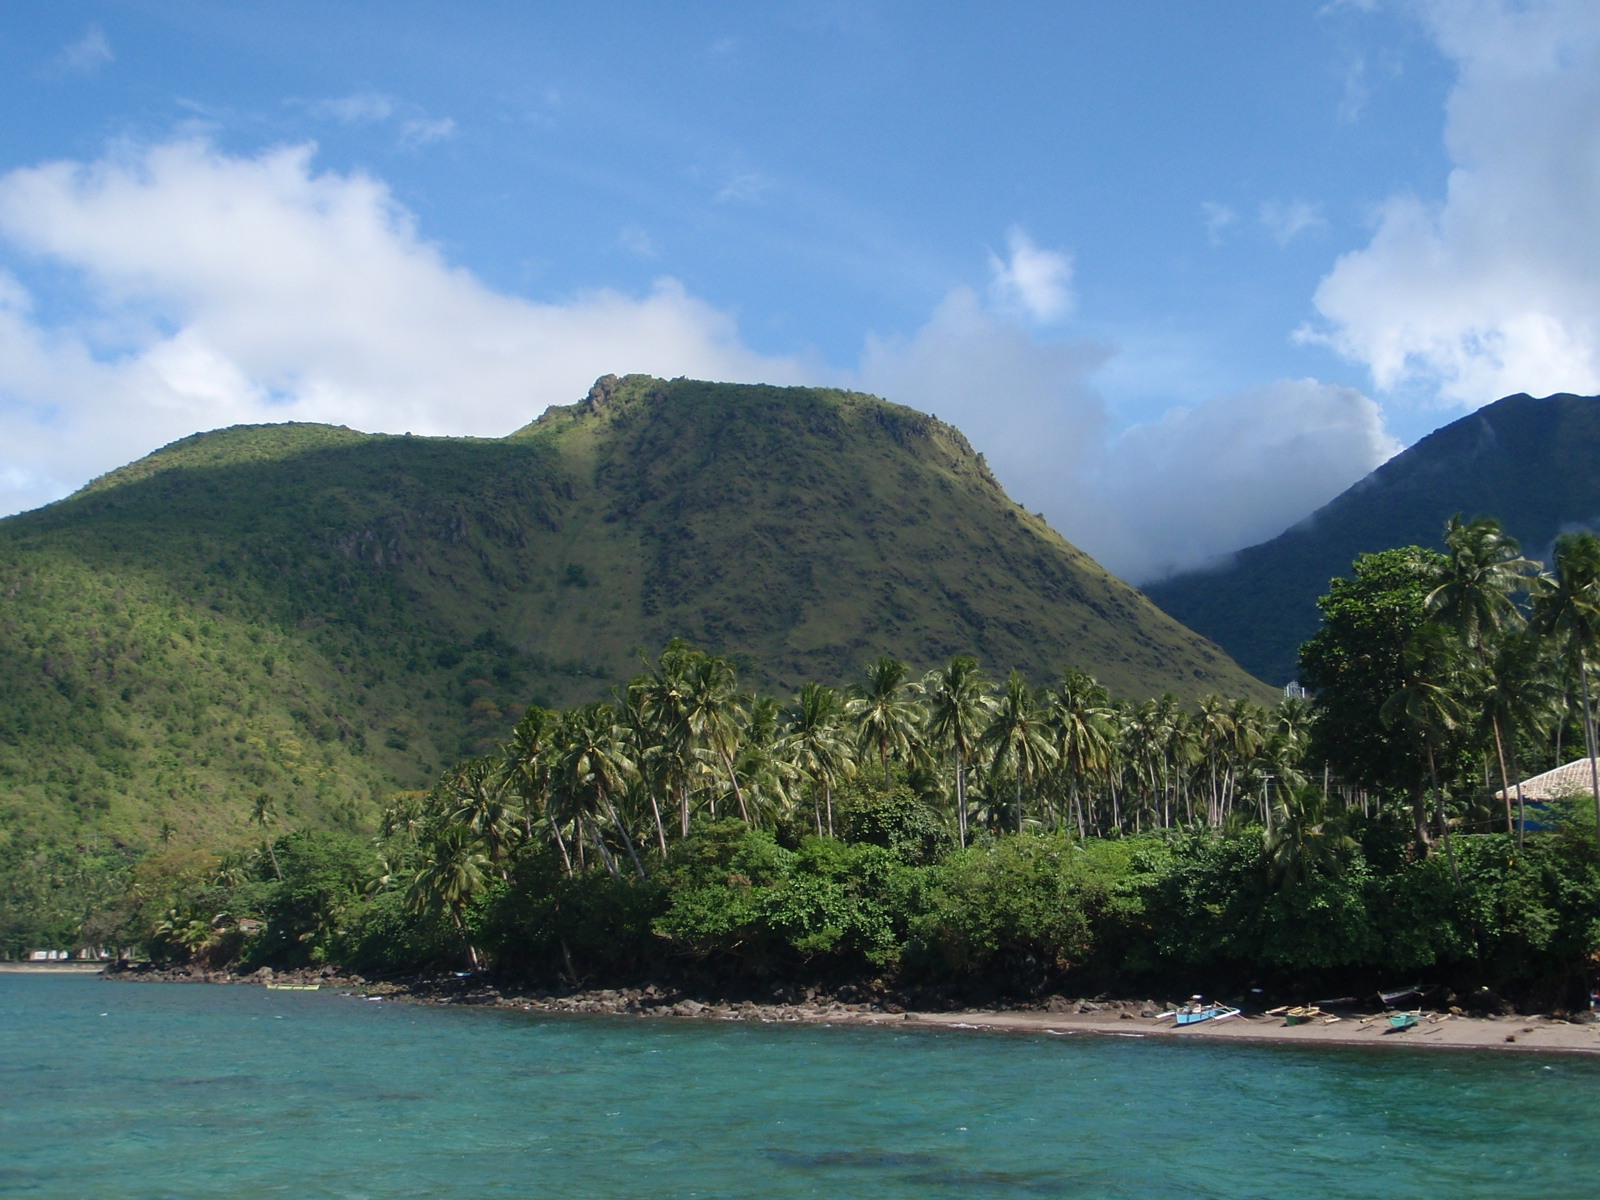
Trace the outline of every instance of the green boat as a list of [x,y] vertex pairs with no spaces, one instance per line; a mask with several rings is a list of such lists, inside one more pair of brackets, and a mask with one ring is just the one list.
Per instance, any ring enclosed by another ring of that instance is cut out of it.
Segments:
[[1410,1012],[1395,1012],[1388,1014],[1388,1021],[1392,1031],[1401,1031],[1411,1029],[1419,1023],[1420,1017],[1420,1010]]

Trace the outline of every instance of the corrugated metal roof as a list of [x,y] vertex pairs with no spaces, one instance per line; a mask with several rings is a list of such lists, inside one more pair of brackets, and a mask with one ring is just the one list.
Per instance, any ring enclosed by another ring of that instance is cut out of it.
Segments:
[[[1523,781],[1521,788],[1523,798],[1530,801],[1540,801],[1594,795],[1591,759],[1581,758]],[[1517,799],[1517,789],[1514,785],[1509,792],[1510,799]],[[1501,791],[1496,793],[1496,798],[1503,800],[1508,797],[1508,793]]]

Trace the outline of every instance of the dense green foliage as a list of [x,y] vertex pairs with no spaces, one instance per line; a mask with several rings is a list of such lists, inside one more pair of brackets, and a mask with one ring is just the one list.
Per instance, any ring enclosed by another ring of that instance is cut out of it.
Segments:
[[1542,555],[1561,531],[1592,521],[1600,509],[1600,475],[1593,466],[1600,441],[1600,398],[1559,395],[1540,400],[1519,394],[1501,400],[1429,434],[1301,522],[1271,540],[1237,553],[1214,569],[1198,570],[1144,586],[1149,596],[1175,618],[1218,643],[1243,666],[1261,678],[1280,685],[1296,678],[1297,650],[1318,628],[1317,600],[1329,578],[1345,573],[1357,554],[1418,544],[1442,551],[1440,531],[1451,513],[1494,514],[1529,548]]
[[488,751],[528,706],[572,705],[602,697],[637,669],[637,651],[685,634],[739,665],[756,684],[784,693],[811,677],[843,684],[867,653],[890,652],[923,667],[967,651],[1041,677],[1068,661],[1138,695],[1169,685],[1185,699],[1214,688],[1248,695],[1258,684],[1009,501],[958,432],[922,414],[859,394],[632,378],[601,380],[588,399],[500,440],[374,436],[314,424],[238,428],[190,437],[95,482],[67,501],[0,522],[0,842],[39,833],[47,847],[90,846],[97,835],[143,854],[168,830],[222,848],[248,840],[257,799],[270,796],[279,823],[348,830],[371,825],[392,792],[425,786],[461,756]]
[[[1263,987],[1281,995],[1367,991],[1414,976],[1561,1006],[1584,994],[1600,947],[1600,855],[1583,806],[1546,816],[1553,833],[1488,833],[1500,814],[1471,796],[1454,797],[1452,853],[1433,855],[1427,830],[1413,821],[1417,791],[1463,784],[1403,760],[1419,746],[1399,720],[1382,720],[1417,668],[1406,648],[1458,614],[1465,549],[1450,561],[1418,551],[1374,556],[1330,595],[1326,662],[1346,665],[1359,647],[1385,649],[1323,716],[1366,714],[1397,740],[1376,755],[1371,791],[1310,786],[1300,768],[1314,713],[1293,699],[1270,711],[1209,696],[1190,712],[1172,701],[1114,704],[1093,679],[1072,673],[1050,689],[988,683],[970,659],[912,678],[898,661],[877,659],[846,697],[812,683],[787,705],[741,692],[728,662],[674,642],[611,702],[525,713],[503,747],[450,768],[431,791],[396,798],[375,838],[304,829],[275,837],[263,805],[257,850],[228,860],[173,847],[137,863],[122,893],[109,888],[83,932],[163,958],[191,957],[244,968],[337,962],[372,973],[492,965],[499,973],[557,987],[647,982],[748,989],[866,982],[945,997]],[[1500,565],[1522,562],[1493,526],[1457,526],[1448,540]],[[1555,583],[1541,584],[1535,614],[1548,614]],[[1492,645],[1491,623],[1475,625],[1473,644]]]

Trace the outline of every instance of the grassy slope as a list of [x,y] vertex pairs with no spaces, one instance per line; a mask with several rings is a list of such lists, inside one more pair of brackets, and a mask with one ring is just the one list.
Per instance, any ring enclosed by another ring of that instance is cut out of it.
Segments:
[[97,481],[68,501],[0,523],[0,822],[64,837],[89,826],[140,841],[166,820],[190,836],[242,838],[254,796],[270,794],[288,821],[358,823],[386,791],[425,785],[445,763],[501,735],[523,703],[568,704],[603,694],[673,634],[736,658],[751,684],[787,695],[808,677],[848,683],[868,658],[889,651],[924,667],[969,650],[997,673],[1015,665],[1041,681],[1070,665],[1093,671],[1121,694],[1262,694],[1261,686],[1009,501],[958,432],[914,411],[843,393],[628,379],[598,402],[555,411],[503,441],[372,436],[316,425],[240,428],[192,437]]
[[1333,576],[1347,574],[1357,554],[1416,543],[1442,549],[1442,529],[1452,514],[1497,516],[1531,556],[1546,555],[1556,534],[1564,528],[1600,522],[1600,471],[1595,470],[1600,444],[1600,398],[1559,395],[1540,400],[1521,395],[1505,398],[1424,438],[1301,523],[1268,542],[1243,550],[1221,571],[1188,573],[1146,588],[1151,598],[1177,619],[1212,638],[1257,676],[1279,684],[1295,677],[1297,648],[1320,624],[1315,604]]

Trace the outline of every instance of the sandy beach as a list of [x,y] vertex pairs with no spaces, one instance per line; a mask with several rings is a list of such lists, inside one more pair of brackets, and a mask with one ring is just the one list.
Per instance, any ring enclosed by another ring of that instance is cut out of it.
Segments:
[[565,1015],[609,1015],[641,1018],[880,1026],[1044,1036],[1097,1036],[1313,1046],[1368,1046],[1600,1055],[1600,1024],[1582,1013],[1576,1021],[1549,1015],[1474,1016],[1424,1009],[1418,1024],[1409,1030],[1392,1030],[1383,1012],[1342,1010],[1304,1024],[1290,1026],[1282,1015],[1252,1014],[1179,1028],[1151,1001],[1055,1001],[1049,1008],[965,1009],[938,1012],[909,1010],[883,1000],[847,1002],[821,995],[796,1003],[700,1000],[679,992],[654,988],[553,992],[497,986],[491,979],[455,976],[382,982],[328,970],[236,975],[189,968],[145,969],[106,972],[111,980],[263,986],[269,983],[308,985],[372,1001],[470,1006]]
[[1289,1045],[1404,1046],[1428,1048],[1600,1054],[1600,1024],[1577,1024],[1542,1016],[1466,1017],[1443,1013],[1424,1014],[1416,1028],[1393,1031],[1382,1014],[1351,1014],[1332,1021],[1289,1026],[1282,1016],[1244,1016],[1220,1022],[1210,1021],[1179,1029],[1170,1021],[1112,1013],[1066,1014],[1031,1011],[884,1014],[870,1017],[875,1022],[909,1022],[938,1027],[1068,1036],[1090,1035],[1228,1042],[1264,1042]]

